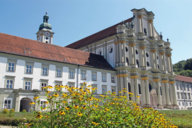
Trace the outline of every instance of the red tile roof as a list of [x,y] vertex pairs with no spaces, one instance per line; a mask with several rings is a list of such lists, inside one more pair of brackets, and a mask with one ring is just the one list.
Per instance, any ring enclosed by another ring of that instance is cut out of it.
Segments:
[[[96,33],[80,40],[75,42],[71,44],[66,46],[66,47],[70,48],[77,49],[90,44],[94,42],[98,41],[105,38],[109,36],[111,36],[115,34],[116,34],[116,27],[121,24],[123,23],[121,22],[119,23],[114,25],[110,27]],[[134,17],[130,18],[124,21],[124,23],[131,22],[133,18]]]
[[10,35],[6,34],[0,33],[0,52],[3,53],[13,54],[16,55],[29,57],[47,60],[51,61],[55,61],[64,63],[68,63],[78,65],[89,66],[97,68],[101,68],[110,70],[114,70],[110,65],[104,58],[103,56],[98,55],[87,52],[69,48],[57,46],[56,45],[48,44],[40,42],[33,40],[23,38]]
[[176,76],[178,77],[174,78],[179,81],[182,81],[192,83],[192,77],[183,76],[179,75]]

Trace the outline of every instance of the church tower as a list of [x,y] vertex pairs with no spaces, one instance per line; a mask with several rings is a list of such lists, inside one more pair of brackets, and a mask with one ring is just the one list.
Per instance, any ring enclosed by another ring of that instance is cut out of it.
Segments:
[[54,32],[52,32],[52,27],[48,22],[49,16],[47,15],[47,11],[43,18],[43,22],[39,27],[39,31],[36,33],[37,37],[37,41],[40,41],[46,43],[52,44],[53,42],[53,36]]

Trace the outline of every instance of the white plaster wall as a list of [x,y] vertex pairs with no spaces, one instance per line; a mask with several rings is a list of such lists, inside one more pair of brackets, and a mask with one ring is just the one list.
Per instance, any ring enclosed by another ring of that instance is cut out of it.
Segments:
[[[32,89],[36,89],[40,90],[40,84],[41,80],[48,80],[48,85],[52,85],[53,86],[55,85],[55,81],[61,81],[63,85],[68,85],[69,82],[71,82],[75,83],[75,86],[77,86],[77,67],[76,65],[72,65],[66,66],[68,65],[63,65],[63,70],[62,77],[56,77],[56,66],[58,65],[51,64],[50,65],[47,61],[42,63],[43,62],[34,62],[33,71],[33,73],[31,74],[25,74],[24,68],[25,70],[25,64],[26,60],[17,59],[16,70],[15,72],[8,72],[6,71],[7,61],[8,59],[5,57],[0,57],[0,88],[4,88],[5,84],[4,82],[5,80],[5,75],[10,76],[15,76],[15,80],[14,89],[18,89],[20,88],[24,89],[24,78],[32,78]],[[80,86],[81,83],[86,82],[87,82],[87,85],[95,84],[99,87],[97,91],[100,95],[102,92],[101,86],[103,85],[107,85],[107,90],[110,91],[111,91],[111,86],[117,86],[117,82],[115,83],[111,83],[111,70],[110,73],[106,70],[102,70],[93,68],[84,67],[80,66],[79,70],[78,79],[78,85]],[[48,76],[42,76],[41,73],[42,64],[46,64],[49,65],[49,71]],[[75,75],[74,73],[75,78],[73,79],[69,79],[69,69],[74,69],[75,71]],[[86,72],[86,80],[81,80],[81,70],[87,71]],[[92,81],[92,71],[93,69],[93,72],[97,72],[97,81]],[[106,82],[102,82],[101,75],[103,73],[107,74],[106,75],[107,80]],[[21,99],[26,96],[24,95],[19,98]],[[114,70],[113,74],[117,73]],[[33,99],[33,96],[31,96],[31,99]],[[60,66],[61,66],[61,62],[59,65]]]
[[[112,67],[115,67],[115,56],[116,50],[115,52],[114,44],[110,44],[112,45],[108,45],[107,48],[107,60]],[[109,53],[109,51],[111,47],[113,48],[113,52],[111,53]]]

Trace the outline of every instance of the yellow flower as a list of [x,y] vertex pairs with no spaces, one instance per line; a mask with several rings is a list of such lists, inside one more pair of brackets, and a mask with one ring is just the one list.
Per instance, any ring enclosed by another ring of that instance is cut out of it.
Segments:
[[86,100],[90,101],[94,99],[93,98],[91,97]]
[[64,86],[63,85],[59,85],[60,88],[64,88]]
[[65,125],[63,126],[67,126],[68,122],[62,123]]
[[91,123],[97,126],[99,124],[95,122],[93,122]]
[[51,99],[53,97],[51,96],[47,96],[47,98]]
[[45,101],[44,104],[48,104],[49,102],[50,101]]
[[111,91],[108,91],[109,94]]
[[84,82],[83,85],[86,85],[88,83]]
[[50,89],[54,88],[50,85],[48,86],[46,87]]
[[82,101],[83,99],[84,98],[79,98],[79,101]]
[[68,96],[68,95],[64,93],[65,94],[62,94],[63,99],[64,98]]
[[99,106],[97,105],[92,105],[97,108]]
[[50,93],[50,91],[46,91],[46,93]]
[[70,110],[70,108],[69,107],[65,107],[65,110]]
[[39,98],[37,95],[36,97],[32,98],[35,100]]
[[28,128],[31,124],[32,123],[27,123],[26,125]]
[[64,104],[68,102],[66,101],[62,101]]
[[74,109],[78,109],[79,107],[80,106],[76,105],[72,107],[76,108]]
[[101,97],[105,97],[104,96],[100,94]]
[[111,105],[115,103],[113,102],[110,103]]
[[43,116],[39,114],[35,117],[41,119]]
[[31,102],[30,105],[35,104],[34,102]]
[[65,115],[65,112],[63,111],[59,111],[60,116],[61,115]]
[[129,92],[130,95],[133,95],[133,93]]
[[46,89],[46,87],[42,87],[42,89]]
[[46,108],[42,108],[42,110],[46,110]]
[[139,98],[141,97],[137,95],[136,97]]
[[86,106],[83,106],[82,109],[86,110],[87,109]]
[[60,96],[56,93],[57,94],[53,94],[54,97],[58,97]]
[[109,109],[107,108],[105,108],[105,112],[109,111]]
[[89,87],[93,87],[90,85],[86,86]]
[[119,93],[122,93],[120,90]]
[[82,113],[80,112],[77,113],[78,116],[82,116]]

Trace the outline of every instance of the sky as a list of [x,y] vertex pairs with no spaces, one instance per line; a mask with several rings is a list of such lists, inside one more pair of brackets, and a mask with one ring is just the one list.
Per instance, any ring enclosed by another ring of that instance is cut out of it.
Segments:
[[52,26],[52,31],[55,33],[53,37],[53,44],[61,46],[65,46],[95,33],[111,26],[122,21],[127,19],[133,16],[132,9],[135,8],[137,9],[144,8],[149,11],[152,11],[155,15],[154,22],[154,26],[157,32],[162,32],[163,38],[165,41],[168,37],[171,44],[172,52],[172,63],[174,64],[182,60],[186,60],[192,57],[192,13],[191,15],[192,10],[192,0],[0,0],[0,32],[12,35],[30,39],[36,40],[36,33],[38,30],[40,24],[43,23],[43,17],[46,11],[49,16],[49,22]]

